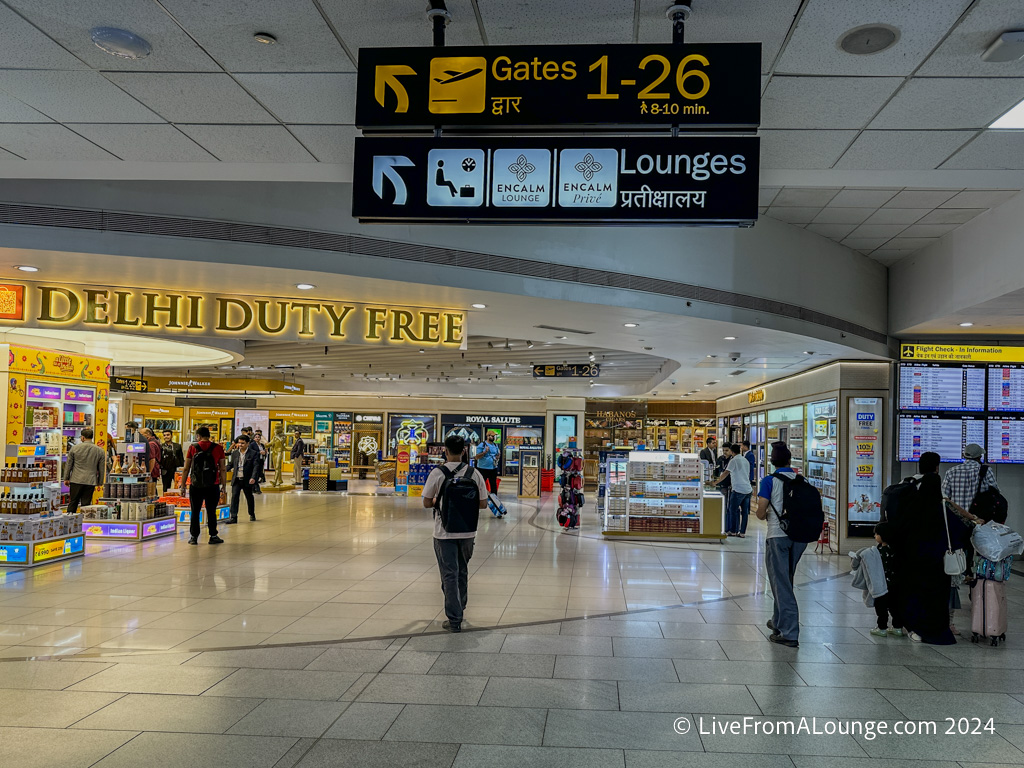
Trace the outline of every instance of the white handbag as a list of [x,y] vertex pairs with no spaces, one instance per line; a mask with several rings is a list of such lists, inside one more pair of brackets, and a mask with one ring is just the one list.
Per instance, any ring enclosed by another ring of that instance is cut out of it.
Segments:
[[953,550],[950,535],[948,523],[948,514],[943,504],[942,511],[943,519],[945,524],[947,537],[947,551],[944,555],[943,561],[944,565],[944,574],[952,576],[957,576],[963,574],[966,570],[967,565],[966,560],[966,555],[963,549]]

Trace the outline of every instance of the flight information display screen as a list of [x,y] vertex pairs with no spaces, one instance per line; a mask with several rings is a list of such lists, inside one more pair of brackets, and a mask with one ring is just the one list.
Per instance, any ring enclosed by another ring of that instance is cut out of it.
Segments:
[[988,391],[987,406],[989,411],[1004,412],[1024,412],[1024,365],[999,364],[988,366]]
[[945,416],[934,414],[899,414],[898,435],[898,462],[916,462],[922,453],[930,451],[939,454],[943,462],[955,463],[963,461],[963,448],[970,443],[985,444],[986,421],[983,417],[963,416]]
[[987,439],[988,437],[986,460],[991,463],[1024,463],[1024,416],[1002,416],[1000,417],[990,417],[987,421]]
[[917,411],[925,410],[948,412],[980,412],[986,409],[986,367],[980,364],[922,363],[900,363],[898,408],[902,411],[912,410]]

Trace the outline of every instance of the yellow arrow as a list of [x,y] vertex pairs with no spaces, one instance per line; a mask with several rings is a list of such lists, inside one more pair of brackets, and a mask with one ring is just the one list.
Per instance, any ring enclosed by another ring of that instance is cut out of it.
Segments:
[[404,75],[416,75],[416,71],[406,65],[378,65],[375,72],[375,99],[383,108],[385,104],[386,87],[390,86],[397,98],[396,113],[408,112],[409,102],[408,94],[404,86],[397,78]]

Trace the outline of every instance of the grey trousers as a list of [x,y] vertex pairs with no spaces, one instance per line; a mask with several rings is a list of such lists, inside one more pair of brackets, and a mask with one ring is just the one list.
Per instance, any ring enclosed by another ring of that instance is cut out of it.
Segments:
[[787,640],[799,641],[799,610],[793,587],[793,581],[798,563],[808,544],[794,541],[787,536],[766,539],[766,567],[773,595],[774,605],[772,621],[779,633]]
[[460,625],[463,619],[463,615],[468,599],[468,563],[473,554],[474,538],[458,539],[438,539],[434,538],[434,549],[440,571],[441,585],[445,600],[445,613],[449,621],[454,625]]

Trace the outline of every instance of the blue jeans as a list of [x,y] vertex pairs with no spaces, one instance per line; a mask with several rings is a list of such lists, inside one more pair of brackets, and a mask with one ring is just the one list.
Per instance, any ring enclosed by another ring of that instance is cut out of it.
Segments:
[[468,562],[472,557],[474,545],[474,538],[456,539],[436,539],[432,540],[440,573],[442,590],[445,600],[445,613],[451,624],[457,626],[461,625],[468,598]]
[[772,589],[774,604],[772,620],[777,632],[786,640],[798,641],[799,633],[799,610],[793,587],[793,580],[798,563],[807,545],[801,542],[795,542],[787,536],[766,539],[766,565],[770,584]]
[[729,496],[726,517],[726,533],[745,533],[747,518],[749,510],[750,493],[742,494],[732,490]]

